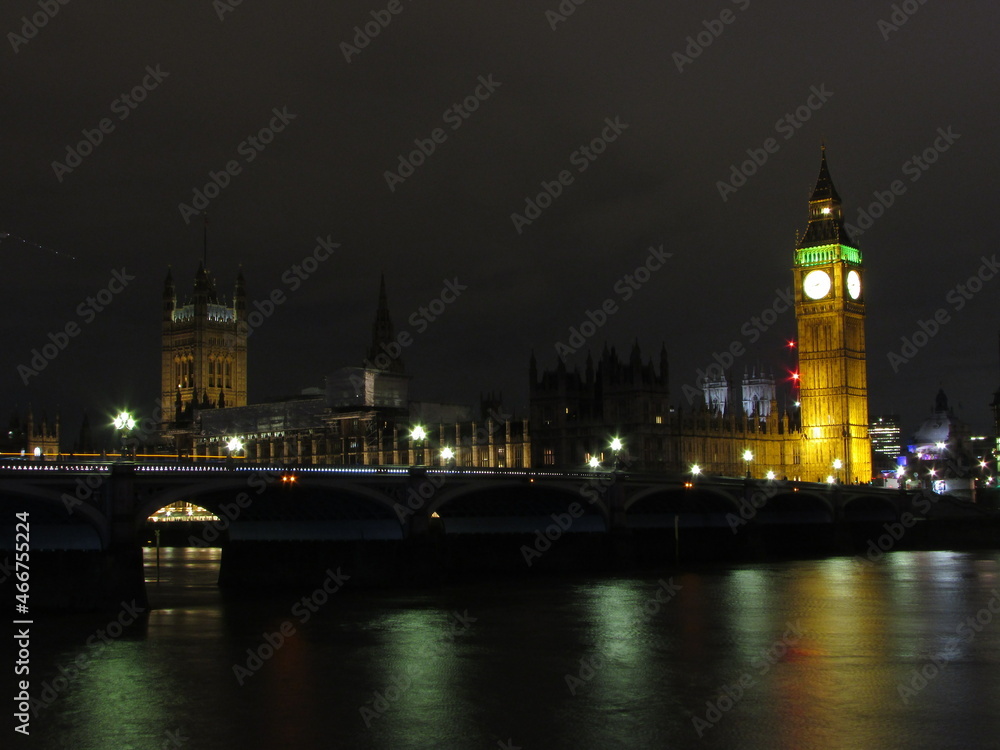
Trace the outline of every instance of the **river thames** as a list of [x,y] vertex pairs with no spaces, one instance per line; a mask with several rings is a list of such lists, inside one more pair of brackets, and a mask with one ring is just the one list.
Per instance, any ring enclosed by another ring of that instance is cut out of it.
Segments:
[[146,551],[150,612],[115,638],[109,624],[123,613],[76,615],[38,614],[32,642],[32,692],[39,699],[28,740],[15,733],[3,746],[89,750],[167,748],[646,748],[812,748],[1000,748],[1000,553],[896,552],[872,563],[850,558],[687,567],[627,577],[557,576],[528,580],[501,579],[423,590],[353,590],[349,570],[317,571],[317,593],[224,596],[215,586],[219,549],[162,549],[158,585],[152,550]]

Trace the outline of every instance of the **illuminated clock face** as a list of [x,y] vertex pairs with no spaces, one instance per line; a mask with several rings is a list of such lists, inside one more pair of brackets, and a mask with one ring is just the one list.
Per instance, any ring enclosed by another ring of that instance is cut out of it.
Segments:
[[820,270],[813,270],[806,275],[803,281],[803,290],[807,297],[811,299],[820,299],[824,297],[829,293],[831,286],[831,280],[829,275],[826,271]]
[[856,270],[852,270],[848,273],[847,280],[847,289],[851,299],[858,299],[861,293],[861,280],[860,275]]

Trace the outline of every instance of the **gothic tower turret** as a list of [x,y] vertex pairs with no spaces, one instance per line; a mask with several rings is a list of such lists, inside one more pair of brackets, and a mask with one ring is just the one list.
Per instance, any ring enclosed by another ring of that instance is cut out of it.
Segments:
[[169,270],[164,284],[161,359],[161,402],[165,423],[191,412],[191,407],[204,408],[207,403],[213,406],[242,406],[247,404],[247,381],[246,366],[248,323],[246,319],[245,289],[242,271],[237,276],[232,307],[226,305],[216,292],[214,281],[203,263],[199,264],[194,280],[192,301],[179,306],[172,276]]

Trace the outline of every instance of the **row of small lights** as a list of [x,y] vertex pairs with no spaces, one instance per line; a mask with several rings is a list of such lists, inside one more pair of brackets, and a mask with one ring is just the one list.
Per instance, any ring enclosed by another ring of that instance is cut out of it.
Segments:
[[[131,431],[137,424],[128,412],[122,412],[112,421],[115,428],[123,432]],[[233,437],[225,444],[230,456],[234,456],[245,448],[245,444],[237,437]],[[422,426],[416,425],[411,432],[410,439],[417,441],[427,440],[427,434]],[[456,455],[452,448],[446,446],[441,449],[440,457],[446,461],[453,459]],[[616,453],[622,449],[622,441],[616,437],[610,445]],[[591,459],[591,465],[593,468],[595,459]]]
[[[743,460],[747,463],[747,473],[749,476],[749,464],[754,458],[753,454],[750,450],[746,450],[742,455]],[[701,475],[703,470],[698,464],[693,464],[690,469],[690,473],[694,476]],[[838,471],[844,466],[840,458],[834,460],[832,467]],[[765,475],[767,480],[772,481],[777,477],[773,470],[769,470]],[[833,475],[829,475],[826,481],[831,484],[835,483],[836,479]]]
[[[136,422],[132,416],[126,412],[121,412],[113,421],[115,428],[124,432],[134,429]],[[227,442],[226,446],[231,456],[243,450],[245,445],[239,438],[233,437]],[[427,434],[422,426],[418,425],[413,428],[410,436],[412,440],[421,441],[427,439]],[[448,461],[455,457],[455,451],[449,447],[444,446],[439,454],[441,458]],[[609,448],[617,454],[623,449],[624,445],[620,438],[616,437],[611,441]],[[749,464],[753,459],[753,453],[747,449],[742,456],[747,465],[747,472],[749,475]],[[589,461],[589,468],[595,469],[600,467],[600,461],[596,456],[592,456]],[[691,475],[698,476],[703,472],[698,463],[691,466]],[[839,472],[843,466],[841,459],[837,458],[832,462],[832,468]],[[901,465],[897,467],[897,477],[901,479],[906,475],[906,468]],[[774,470],[769,470],[766,474],[767,480],[774,480],[776,476]],[[826,481],[831,484],[836,483],[834,475],[828,475]],[[937,442],[936,447],[941,450],[945,449],[946,444],[942,442]],[[980,468],[987,469],[987,461],[980,461]],[[929,469],[929,476],[936,477],[936,469]],[[798,379],[798,373],[793,373],[793,379]],[[39,454],[41,449],[36,449],[35,454]],[[789,341],[790,346],[795,345]]]

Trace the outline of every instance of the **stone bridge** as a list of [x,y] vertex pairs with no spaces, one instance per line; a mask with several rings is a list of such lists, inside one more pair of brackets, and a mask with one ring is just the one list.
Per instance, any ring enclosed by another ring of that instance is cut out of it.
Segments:
[[281,539],[399,540],[424,532],[435,522],[445,534],[531,533],[552,523],[552,515],[570,513],[574,521],[570,532],[607,532],[617,528],[694,527],[738,528],[751,524],[819,523],[893,521],[913,504],[910,494],[868,486],[606,471],[561,472],[530,469],[448,469],[413,467],[347,467],[131,463],[23,463],[0,464],[0,506],[9,518],[14,509],[34,512],[35,549],[58,549],[66,545],[104,550],[134,541],[149,516],[173,502],[188,501],[217,514],[234,538]]
[[281,548],[298,554],[314,545],[349,545],[353,562],[360,567],[377,566],[372,550],[427,548],[461,550],[488,567],[504,556],[509,565],[532,566],[531,549],[541,554],[558,545],[553,561],[575,546],[566,539],[585,540],[583,559],[608,543],[627,559],[634,539],[645,539],[649,552],[695,550],[709,538],[724,539],[817,530],[896,523],[904,512],[913,509],[914,497],[900,491],[864,486],[601,470],[565,472],[536,469],[447,469],[426,467],[345,467],[133,462],[67,463],[11,461],[0,465],[0,549],[13,549],[14,513],[28,511],[31,519],[31,548],[38,551],[85,551],[101,554],[112,588],[142,590],[142,548],[147,518],[165,505],[184,500],[205,508],[220,519],[205,525],[194,543],[223,544],[223,571],[229,557],[241,557],[245,566],[253,555],[273,558]]

